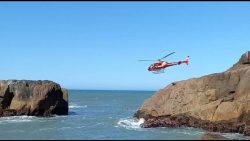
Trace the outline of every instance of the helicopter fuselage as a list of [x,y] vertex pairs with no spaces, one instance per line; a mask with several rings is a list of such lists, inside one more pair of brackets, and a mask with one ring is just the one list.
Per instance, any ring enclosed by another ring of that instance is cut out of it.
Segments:
[[157,61],[157,62],[152,64],[148,67],[148,71],[152,71],[154,73],[161,73],[165,71],[163,70],[167,67],[173,66],[175,65],[179,65],[183,63],[187,64],[188,66],[189,62],[189,56],[187,56],[185,60],[180,61],[176,62],[171,62],[169,63],[165,61],[162,61],[162,59],[163,59],[176,52],[173,52],[159,59],[155,60],[138,60],[141,61]]
[[186,60],[184,61],[173,62],[169,63],[164,61],[160,61],[156,63],[152,64],[148,67],[148,71],[156,71],[163,70],[167,67],[169,67],[175,65],[179,65],[183,63],[187,64],[188,65],[189,60]]
[[173,65],[170,63],[168,63],[164,61],[161,61],[150,65],[148,69],[148,71],[155,71],[159,70],[164,69],[167,67]]

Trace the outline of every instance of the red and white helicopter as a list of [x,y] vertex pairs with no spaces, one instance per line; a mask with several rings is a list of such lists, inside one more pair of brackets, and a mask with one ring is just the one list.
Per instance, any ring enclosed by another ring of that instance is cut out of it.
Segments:
[[163,59],[175,53],[176,52],[173,52],[165,56],[160,59],[154,60],[138,60],[141,61],[157,61],[156,63],[152,64],[148,67],[148,71],[152,71],[152,72],[157,74],[162,73],[164,73],[165,68],[176,65],[180,65],[180,64],[184,63],[188,65],[189,63],[189,57],[188,55],[184,61],[172,62],[168,63],[170,62],[162,61],[162,59]]

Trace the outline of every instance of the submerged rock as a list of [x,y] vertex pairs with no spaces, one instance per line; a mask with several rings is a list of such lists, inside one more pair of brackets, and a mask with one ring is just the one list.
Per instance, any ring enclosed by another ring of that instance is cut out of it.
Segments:
[[138,118],[145,118],[145,123],[141,125],[144,127],[160,127],[158,126],[166,127],[187,126],[196,127],[218,132],[234,132],[243,133],[246,135],[250,135],[250,52],[247,52],[242,55],[238,62],[225,72],[211,74],[198,78],[194,78],[183,81],[174,82],[175,85],[170,84],[157,92],[152,97],[145,101],[138,111],[133,115]]
[[36,116],[50,116],[55,114],[58,115],[68,115],[68,94],[66,89],[61,88],[59,84],[47,80],[43,81],[39,80],[40,81],[22,80],[0,80],[0,116],[17,116],[21,115]]

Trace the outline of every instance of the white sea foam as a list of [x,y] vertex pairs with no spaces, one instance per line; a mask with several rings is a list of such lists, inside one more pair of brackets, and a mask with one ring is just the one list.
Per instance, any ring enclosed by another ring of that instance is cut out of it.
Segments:
[[26,131],[24,130],[13,129],[8,131],[11,133],[24,133]]
[[74,104],[70,105],[69,104],[69,108],[73,109],[74,108],[87,108],[87,105],[81,106]]
[[204,131],[201,130],[196,128],[188,127],[178,127],[174,128],[162,127],[156,127],[158,128],[153,129],[155,128],[151,128],[152,133],[153,132],[170,134],[184,134],[193,136],[194,135],[200,135],[204,134]]
[[82,125],[84,126],[79,126],[75,128],[86,128],[86,126]]
[[178,130],[174,133],[177,133],[189,135],[201,135],[205,133],[203,132],[190,130],[186,129],[188,130],[184,130],[178,131]]
[[173,129],[175,130],[171,130],[175,133],[177,133],[189,135],[200,135],[204,134],[204,130],[203,132],[202,130],[191,127],[180,127],[178,128]]
[[24,122],[29,122],[35,119],[37,117],[31,116],[12,116],[8,117],[1,117],[0,119],[0,123],[9,123]]
[[52,130],[56,129],[56,127],[52,128],[45,128],[39,129],[39,131],[43,131]]
[[143,123],[144,123],[145,120],[142,118],[138,119],[140,120],[136,119],[127,118],[123,119],[120,119],[117,124],[119,125],[117,126],[123,127],[127,129],[141,129],[140,125]]
[[[176,128],[176,131],[173,132],[178,133],[190,135],[202,135],[207,131],[201,130],[200,130],[190,127],[186,127],[181,129],[182,128],[177,129],[179,128]],[[236,139],[245,140],[249,140],[250,138],[250,137],[246,136],[242,135],[244,134],[234,133],[225,133],[213,132],[213,134],[217,134],[231,139]]]
[[247,140],[249,140],[250,138],[249,136],[244,136],[243,134],[235,133],[218,133],[217,131],[217,134],[221,135],[228,138],[233,139]]
[[72,127],[60,127],[62,128],[58,128],[58,130],[65,130],[72,129]]

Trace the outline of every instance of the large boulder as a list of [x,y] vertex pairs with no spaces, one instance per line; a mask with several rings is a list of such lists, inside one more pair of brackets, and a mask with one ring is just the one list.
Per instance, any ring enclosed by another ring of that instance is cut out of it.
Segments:
[[141,125],[144,127],[171,126],[180,126],[185,125],[187,126],[198,127],[212,131],[227,132],[236,132],[243,133],[250,136],[250,65],[249,60],[250,52],[246,52],[241,57],[237,63],[224,72],[211,74],[198,78],[194,78],[183,81],[174,82],[162,89],[158,91],[150,98],[146,100],[134,116],[138,118],[145,118],[145,123]]
[[68,95],[67,90],[60,87],[60,85],[54,82],[46,80],[44,81],[38,80],[40,81],[22,80],[0,80],[0,116],[17,116],[21,115],[36,116],[41,116],[64,115],[68,115]]

